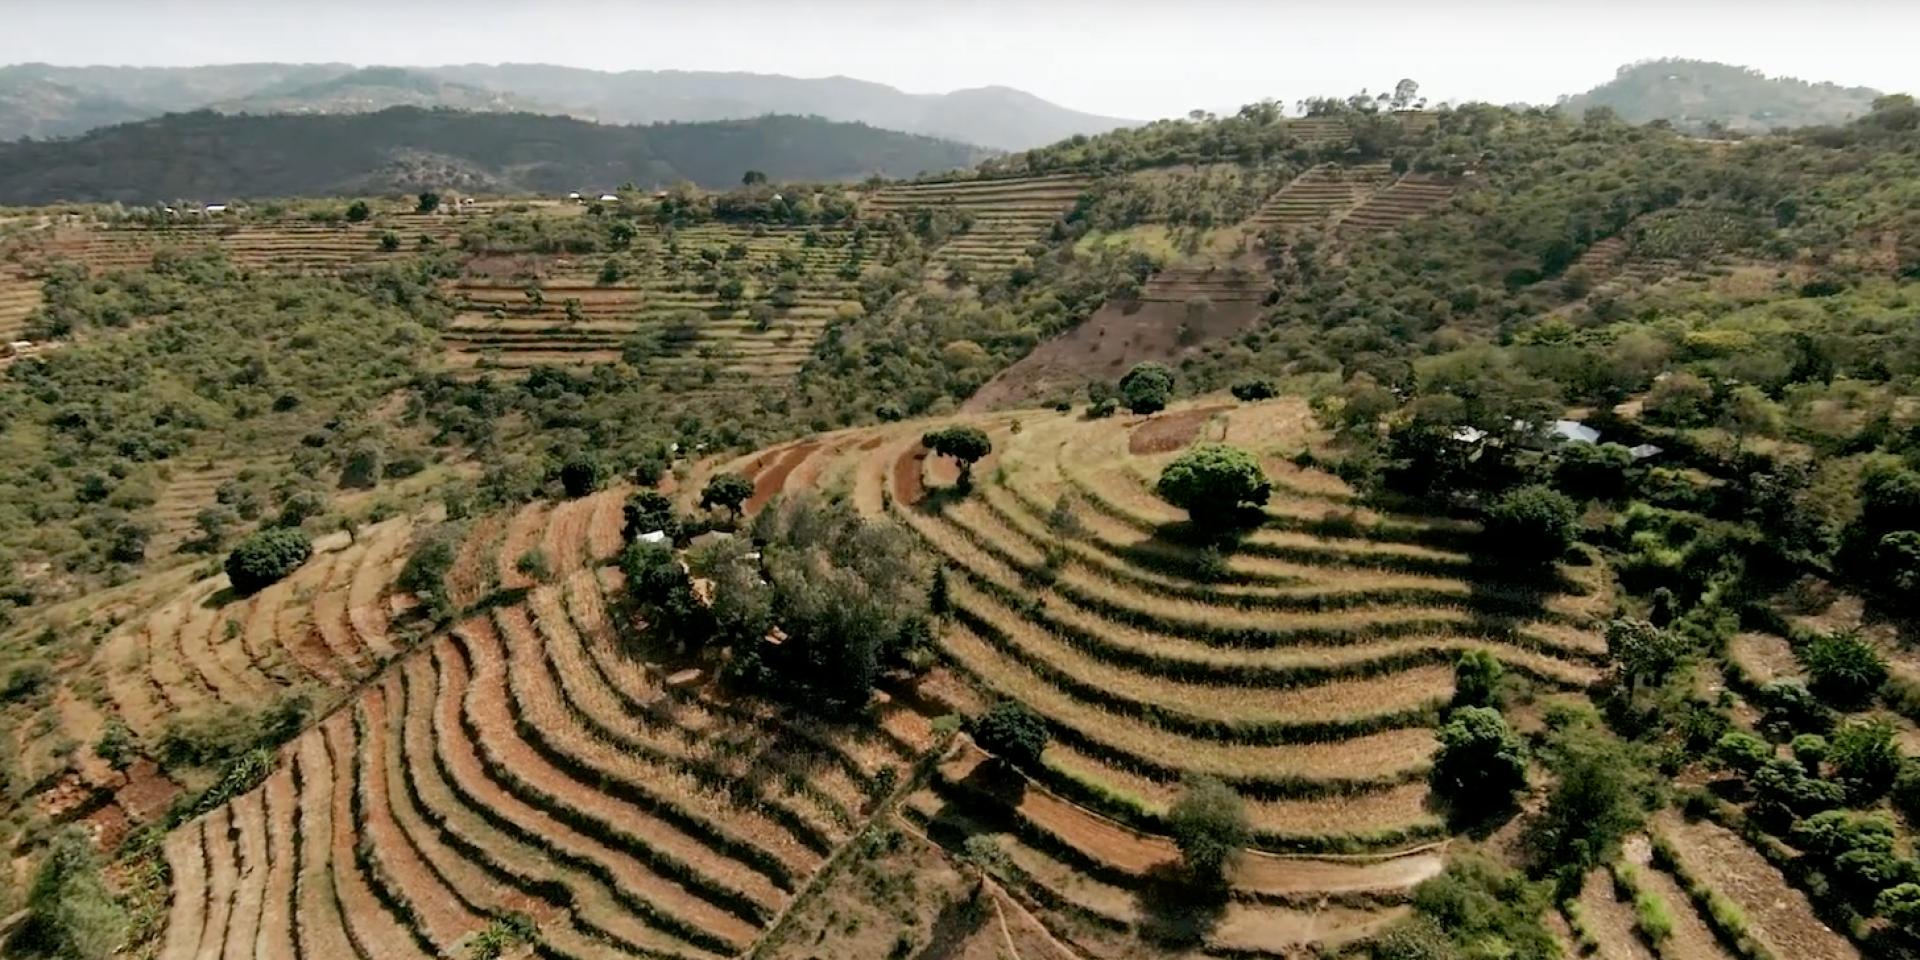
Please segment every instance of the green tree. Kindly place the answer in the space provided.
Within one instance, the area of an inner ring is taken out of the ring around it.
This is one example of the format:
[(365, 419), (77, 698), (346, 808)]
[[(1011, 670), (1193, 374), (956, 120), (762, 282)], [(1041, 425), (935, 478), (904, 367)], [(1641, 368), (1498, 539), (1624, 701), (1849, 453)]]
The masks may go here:
[(626, 579), (628, 597), (649, 627), (664, 638), (689, 647), (703, 646), (714, 634), (714, 622), (708, 608), (699, 601), (694, 591), (691, 575), (669, 547), (634, 541), (628, 545), (621, 557), (621, 567)]
[(1170, 833), (1182, 856), (1182, 863), (1190, 880), (1201, 887), (1218, 887), (1224, 883), (1227, 869), (1236, 861), (1249, 839), (1251, 830), (1242, 798), (1225, 783), (1208, 776), (1190, 776), (1184, 780), (1181, 793), (1169, 810), (1167, 817)]
[(754, 186), (764, 184), (768, 182), (768, 178), (765, 173), (757, 170), (747, 170), (743, 175), (742, 180), (742, 184), (746, 186)]
[(1263, 504), (1270, 498), (1272, 487), (1255, 458), (1248, 452), (1228, 445), (1208, 443), (1195, 446), (1164, 469), (1155, 486), (1155, 492), (1164, 500), (1187, 511), (1196, 526), (1213, 531), (1223, 531), (1235, 524), (1245, 509)]
[(1002, 700), (994, 704), (975, 721), (972, 733), (974, 740), (985, 750), (1020, 768), (1032, 768), (1038, 764), (1050, 737), (1045, 721), (1026, 704), (1013, 700)]
[(1499, 707), (1499, 685), (1504, 672), (1503, 665), (1491, 651), (1481, 649), (1465, 650), (1455, 662), (1455, 691), (1452, 703), (1456, 707)]
[(1162, 364), (1151, 362), (1144, 362), (1134, 366), (1120, 381), (1119, 387), (1122, 398), (1129, 410), (1137, 414), (1150, 414), (1164, 409), (1171, 397), (1174, 380), (1172, 372)]
[(1634, 461), (1628, 447), (1613, 443), (1590, 444), (1586, 443), (1566, 443), (1559, 450), (1554, 475), (1556, 486), (1573, 497), (1607, 500), (1616, 499), (1625, 493)]
[(1440, 747), (1430, 774), (1435, 790), (1464, 812), (1474, 814), (1502, 809), (1511, 802), (1512, 795), (1525, 787), (1526, 749), (1498, 711), (1489, 707), (1468, 706), (1456, 709), (1438, 732)]
[(256, 533), (242, 540), (230, 553), (225, 563), (225, 569), (234, 590), (244, 595), (253, 593), (284, 578), (305, 563), (312, 553), (311, 542), (305, 533), (296, 528), (270, 528)]
[(346, 218), (349, 222), (358, 223), (366, 221), (370, 216), (371, 212), (367, 203), (363, 200), (356, 200), (346, 209)]
[(922, 444), (935, 453), (953, 458), (960, 467), (958, 486), (963, 491), (971, 488), (973, 464), (991, 452), (991, 442), (985, 433), (977, 427), (965, 425), (954, 425), (926, 433), (922, 436)]
[(401, 237), (392, 231), (384, 231), (381, 236), (379, 243), (383, 252), (391, 253), (398, 251), (401, 245)]
[(419, 194), (417, 200), (416, 213), (432, 213), (438, 210), (441, 203), (441, 196), (437, 192), (427, 191)]
[(1531, 860), (1538, 871), (1556, 875), (1563, 891), (1576, 888), (1591, 868), (1614, 858), (1621, 840), (1641, 823), (1645, 813), (1651, 781), (1634, 746), (1615, 737), (1593, 720), (1574, 722), (1554, 732), (1545, 749), (1547, 764), (1557, 777), (1544, 808), (1530, 826), (1528, 843)]
[(654, 490), (643, 490), (630, 495), (623, 506), (623, 541), (631, 543), (643, 534), (655, 532), (664, 532), (669, 540), (678, 539), (679, 524), (674, 514), (673, 503), (666, 495)]
[(736, 521), (745, 502), (753, 496), (755, 486), (752, 480), (742, 475), (728, 473), (716, 475), (705, 486), (699, 504), (704, 509), (725, 508)]
[(1500, 497), (1487, 512), (1484, 528), (1489, 547), (1502, 561), (1518, 565), (1537, 564), (1557, 560), (1572, 545), (1578, 528), (1579, 510), (1569, 497), (1542, 484), (1517, 488)]
[(27, 894), (25, 917), (8, 945), (30, 954), (79, 960), (106, 960), (118, 950), (130, 932), (129, 918), (100, 876), (100, 864), (86, 835), (75, 827), (57, 834), (35, 873)]
[(1645, 620), (1623, 617), (1610, 620), (1605, 631), (1607, 650), (1623, 685), (1629, 693), (1635, 692), (1644, 684), (1660, 684), (1679, 663), (1685, 651), (1682, 639), (1674, 632), (1662, 629)]
[(599, 489), (606, 479), (607, 469), (602, 459), (585, 452), (578, 452), (567, 457), (559, 467), (558, 476), (567, 496), (571, 498), (584, 497)]

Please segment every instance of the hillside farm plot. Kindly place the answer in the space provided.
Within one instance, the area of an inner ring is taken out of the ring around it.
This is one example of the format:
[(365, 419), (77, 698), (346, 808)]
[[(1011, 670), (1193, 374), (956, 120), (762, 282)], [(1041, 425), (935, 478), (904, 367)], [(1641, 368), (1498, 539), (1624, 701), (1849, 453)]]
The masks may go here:
[[(631, 268), (611, 283), (596, 275), (602, 261), (536, 263), (519, 272), (467, 276), (448, 290), (460, 307), (453, 322), (442, 334), (455, 369), (516, 371), (539, 365), (582, 367), (628, 359), (651, 378), (682, 384), (780, 383), (797, 374), (828, 325), (859, 306), (855, 280), (864, 252), (847, 232), (806, 232), (709, 226), (638, 238), (629, 256)], [(720, 268), (745, 274), (737, 291), (708, 280), (711, 268), (700, 251), (717, 252)]]
[[(889, 427), (771, 451), (748, 461), (758, 497), (850, 474), (852, 503), (906, 525), (947, 568), (952, 617), (939, 632), (944, 663), (920, 683), (919, 696), (966, 715), (999, 698), (1016, 698), (1045, 716), (1055, 738), (1029, 785), (1003, 783), (966, 748), (945, 760), (907, 814), (955, 852), (984, 832), (1021, 868), (1007, 888), (1062, 937), (1091, 923), (1130, 942), (1154, 935), (1159, 918), (1141, 911), (1141, 897), (1173, 856), (1163, 820), (1185, 774), (1209, 774), (1231, 783), (1246, 799), (1257, 851), (1234, 876), (1234, 911), (1209, 936), (1207, 950), (1256, 954), (1347, 942), (1392, 919), (1413, 884), (1437, 871), (1444, 825), (1428, 804), (1425, 776), (1440, 708), (1452, 694), (1452, 661), (1465, 649), (1487, 650), (1546, 689), (1577, 690), (1599, 678), (1605, 647), (1588, 621), (1481, 582), (1462, 549), (1473, 528), (1459, 522), (1361, 511), (1337, 478), (1289, 465), (1279, 455), (1304, 441), (1312, 420), (1298, 401), (1174, 410), (1159, 417), (1087, 421), (1053, 414), (1009, 413), (974, 421), (987, 431), (996, 451), (974, 468), (974, 492), (954, 498), (955, 465), (918, 447), (923, 425)], [(1217, 559), (1176, 536), (1183, 514), (1155, 498), (1146, 486), (1185, 441), (1173, 434), (1239, 443), (1264, 455), (1268, 474), (1282, 481), (1263, 524), (1213, 573)], [(1141, 431), (1175, 438), (1138, 447), (1131, 441)], [(1064, 500), (1073, 533), (1063, 533), (1057, 515)], [(1344, 907), (1307, 909), (1334, 895)]]
[(1071, 210), (1091, 180), (1087, 177), (1065, 174), (1027, 178), (896, 184), (879, 189), (866, 202), (866, 209), (876, 213), (908, 214), (917, 209), (947, 209), (968, 214), (974, 219), (970, 228), (941, 247), (936, 256), (963, 264), (975, 271), (993, 274), (1004, 273), (1027, 257), (1027, 247), (1042, 240), (1055, 222)]
[(1858, 960), (1862, 955), (1852, 943), (1819, 920), (1805, 895), (1791, 885), (1781, 873), (1739, 835), (1711, 821), (1687, 821), (1669, 810), (1654, 817), (1652, 835), (1673, 855), (1672, 871), (1690, 887), (1695, 886), (1732, 904), (1745, 917), (1748, 933), (1770, 956), (1815, 958), (1819, 960)]
[(174, 884), (162, 958), (202, 956), (207, 943), (241, 944), (237, 955), (288, 956), (287, 943), (382, 957), (464, 955), (481, 933), (516, 914), (532, 920), (539, 954), (568, 957), (724, 957), (743, 952), (869, 813), (876, 782), (896, 775), (933, 741), (926, 721), (904, 712), (884, 713), (877, 728), (826, 728), (745, 702), (713, 700), (700, 690), (667, 687), (660, 670), (631, 657), (609, 613), (612, 572), (586, 568), (530, 591), (522, 602), (470, 617), (388, 669), (328, 720), (286, 746), (279, 769), (262, 787), (172, 832), (165, 846)]
[(1339, 220), (1339, 229), (1345, 233), (1361, 234), (1387, 231), (1437, 210), (1451, 199), (1459, 186), (1454, 181), (1426, 174), (1407, 174), (1373, 195)]
[(1166, 269), (1151, 276), (1138, 300), (1108, 302), (1075, 328), (1040, 344), (1020, 360), (997, 373), (968, 399), (962, 409), (975, 412), (1025, 405), (1039, 405), (1070, 396), (1090, 380), (1116, 381), (1138, 362), (1155, 361), (1172, 364), (1210, 344), (1245, 331), (1257, 321), (1269, 286), (1259, 274), (1224, 268)]
[(1346, 166), (1335, 164), (1322, 164), (1306, 171), (1271, 196), (1245, 223), (1248, 227), (1261, 232), (1274, 229), (1296, 229), (1327, 225), (1370, 196), (1392, 178), (1390, 167), (1383, 163)]
[(43, 290), (40, 281), (0, 265), (0, 356), (6, 355), (5, 344), (24, 339), (27, 323), (43, 303)]
[[(397, 218), (357, 224), (334, 224), (297, 220), (253, 221), (222, 223), (198, 222), (159, 227), (100, 224), (57, 229), (28, 248), (22, 259), (39, 272), (59, 262), (79, 263), (95, 273), (145, 268), (160, 250), (222, 249), (237, 265), (258, 269), (298, 273), (331, 273), (360, 264), (372, 263), (417, 250), (423, 238), (437, 245), (454, 241), (458, 224), (450, 218)], [(391, 231), (402, 245), (395, 251), (384, 250), (381, 238)]]

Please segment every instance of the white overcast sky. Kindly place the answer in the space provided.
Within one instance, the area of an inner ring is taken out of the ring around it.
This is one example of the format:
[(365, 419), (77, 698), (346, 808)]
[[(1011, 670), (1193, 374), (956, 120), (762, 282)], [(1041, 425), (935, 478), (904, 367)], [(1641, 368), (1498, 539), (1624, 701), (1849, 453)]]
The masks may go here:
[(806, 76), (846, 75), (924, 93), (1001, 83), (1078, 109), (1135, 119), (1174, 115), (1195, 108), (1224, 110), (1264, 96), (1285, 100), (1387, 87), (1410, 76), (1435, 100), (1550, 101), (1605, 81), (1620, 64), (1664, 55), (1719, 60), (1798, 77), (1906, 91), (1920, 89), (1920, 0), (1312, 0), (1179, 0), (1175, 2), (836, 0), (659, 2), (448, 0), (0, 0), (0, 63), (180, 65), (251, 61), (343, 61), (360, 64), (428, 65), (455, 62), (546, 62), (601, 69), (736, 70)]

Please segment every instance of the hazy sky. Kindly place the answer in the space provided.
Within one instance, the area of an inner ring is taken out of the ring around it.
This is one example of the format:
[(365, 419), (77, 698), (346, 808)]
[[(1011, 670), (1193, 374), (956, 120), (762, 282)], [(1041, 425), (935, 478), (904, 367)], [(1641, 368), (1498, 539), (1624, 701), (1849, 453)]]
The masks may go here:
[(171, 65), (274, 60), (426, 65), (455, 62), (548, 62), (603, 69), (741, 70), (805, 76), (848, 75), (927, 93), (995, 83), (1017, 87), (1074, 108), (1137, 119), (1171, 115), (1197, 108), (1221, 110), (1267, 96), (1285, 99), (1389, 87), (1402, 76), (1416, 78), (1433, 99), (1547, 102), (1605, 81), (1624, 62), (1670, 55), (1735, 62), (1776, 74), (1909, 91), (1920, 88), (1920, 0), (1454, 0), (1416, 3), (1405, 0), (1170, 0), (1166, 2), (842, 0), (655, 2), (452, 0), (0, 0), (0, 62)]

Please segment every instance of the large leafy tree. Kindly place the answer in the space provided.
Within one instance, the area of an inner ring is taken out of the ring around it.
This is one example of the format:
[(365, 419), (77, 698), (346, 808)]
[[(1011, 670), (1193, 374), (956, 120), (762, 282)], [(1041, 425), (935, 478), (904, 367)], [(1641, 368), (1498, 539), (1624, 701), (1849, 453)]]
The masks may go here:
[(1174, 380), (1172, 372), (1162, 364), (1151, 362), (1143, 362), (1135, 366), (1120, 380), (1119, 387), (1122, 398), (1130, 411), (1139, 414), (1149, 414), (1164, 409), (1171, 398)]
[(958, 485), (963, 490), (970, 489), (972, 480), (971, 471), (974, 463), (989, 454), (992, 448), (990, 440), (984, 432), (976, 427), (965, 425), (955, 425), (928, 432), (922, 436), (922, 444), (935, 453), (951, 457), (958, 463), (960, 470)]
[(754, 494), (754, 482), (741, 474), (726, 473), (712, 477), (703, 490), (699, 505), (704, 509), (725, 508), (737, 520), (743, 505)]
[(1251, 830), (1241, 798), (1227, 785), (1213, 777), (1193, 776), (1184, 781), (1181, 793), (1167, 814), (1171, 834), (1182, 855), (1182, 861), (1191, 881), (1200, 886), (1213, 887), (1224, 882), (1226, 871), (1238, 857), (1248, 840)]
[(293, 528), (272, 528), (252, 535), (237, 545), (227, 558), (225, 568), (234, 590), (243, 594), (251, 594), (285, 577), (301, 566), (310, 557), (312, 550), (311, 541), (304, 532)]
[(1165, 468), (1155, 486), (1156, 493), (1170, 503), (1187, 511), (1195, 524), (1205, 529), (1218, 531), (1230, 527), (1246, 507), (1262, 505), (1270, 498), (1272, 487), (1255, 458), (1245, 450), (1222, 444), (1202, 444), (1193, 448)]
[(1489, 707), (1469, 706), (1456, 709), (1439, 731), (1440, 750), (1434, 762), (1431, 775), (1434, 788), (1457, 807), (1473, 811), (1497, 810), (1509, 803), (1513, 794), (1525, 786), (1526, 747), (1497, 710)]

